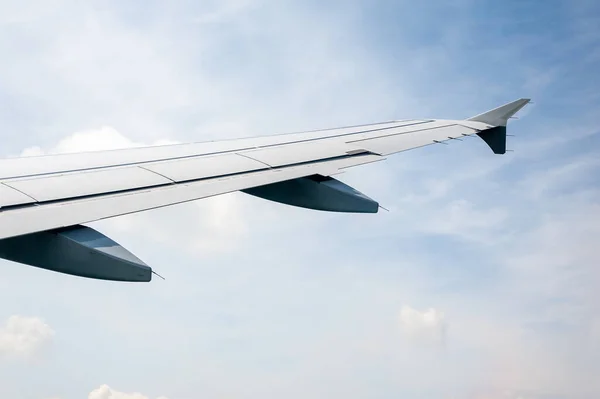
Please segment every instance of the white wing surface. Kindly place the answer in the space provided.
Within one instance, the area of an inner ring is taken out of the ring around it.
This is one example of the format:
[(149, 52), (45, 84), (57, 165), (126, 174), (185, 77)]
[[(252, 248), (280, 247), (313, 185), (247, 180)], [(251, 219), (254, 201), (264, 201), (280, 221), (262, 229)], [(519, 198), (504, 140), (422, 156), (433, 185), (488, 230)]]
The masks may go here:
[[(376, 212), (378, 207), (374, 201), (331, 177), (346, 168), (381, 160), (394, 153), (476, 134), (486, 141), (495, 153), (505, 153), (507, 119), (528, 103), (529, 99), (521, 99), (467, 120), (406, 120), (340, 128), (242, 139), (160, 146), (119, 150), (5, 159), (0, 160), (0, 257), (16, 260), (14, 256), (2, 255), (3, 240), (43, 232), (52, 232), (98, 220), (208, 197), (239, 190), (268, 199), (307, 208), (345, 212)], [(81, 237), (83, 233), (69, 233), (61, 236), (68, 245)]]

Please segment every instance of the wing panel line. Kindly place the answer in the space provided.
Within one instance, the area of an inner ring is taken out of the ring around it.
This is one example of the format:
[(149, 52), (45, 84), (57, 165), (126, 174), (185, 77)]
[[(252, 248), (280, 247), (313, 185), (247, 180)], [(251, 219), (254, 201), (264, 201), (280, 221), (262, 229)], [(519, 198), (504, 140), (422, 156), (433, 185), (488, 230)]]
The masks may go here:
[(153, 173), (166, 179), (170, 181), (174, 184), (178, 183), (177, 182), (169, 177), (158, 172), (145, 167), (141, 165), (138, 166), (138, 168), (143, 169), (149, 172)]
[(272, 166), (264, 162), (249, 156), (243, 153), (240, 153), (236, 152), (236, 155), (242, 156), (243, 157), (260, 163), (268, 167), (268, 168), (272, 168)]
[(9, 185), (10, 184), (5, 184), (4, 182), (0, 182), (0, 184), (1, 184), (22, 194), (28, 197), (37, 202), (38, 202), (38, 200), (32, 196), (20, 190), (19, 189)]

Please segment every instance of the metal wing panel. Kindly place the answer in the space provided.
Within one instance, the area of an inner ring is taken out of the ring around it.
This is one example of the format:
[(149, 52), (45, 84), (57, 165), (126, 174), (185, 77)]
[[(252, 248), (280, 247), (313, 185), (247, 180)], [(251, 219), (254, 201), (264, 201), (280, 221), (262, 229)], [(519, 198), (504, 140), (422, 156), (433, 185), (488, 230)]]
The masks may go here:
[(58, 174), (42, 175), (34, 177), (5, 180), (3, 183), (8, 194), (0, 196), (4, 206), (61, 200), (152, 187), (241, 173), (245, 173), (277, 167), (343, 156), (347, 156), (346, 151), (355, 148), (342, 143), (333, 143), (327, 146), (311, 142), (292, 145), (271, 147), (252, 153), (250, 157), (233, 153), (229, 153), (212, 156), (205, 156), (141, 164), (144, 166), (115, 167)]
[[(324, 162), (278, 169), (273, 169), (187, 183), (173, 184), (166, 186), (144, 189), (123, 193), (29, 206), (0, 212), (0, 239), (24, 234), (80, 224), (102, 219), (180, 203), (263, 185), (315, 174), (327, 175), (336, 173), (340, 167), (347, 167), (351, 164), (349, 160)], [(356, 156), (356, 164), (367, 162), (363, 156)]]
[(3, 181), (5, 185), (21, 191), (39, 202), (59, 200), (140, 188), (170, 184), (172, 181), (154, 172), (137, 167), (125, 167), (65, 174), (42, 176), (34, 178)]
[[(13, 179), (5, 181), (2, 206), (29, 204), (32, 197), (39, 201), (58, 201), (85, 196), (110, 194), (123, 190), (128, 191), (174, 184), (180, 182), (203, 179), (213, 180), (219, 176), (249, 173), (255, 177), (257, 172), (271, 167), (276, 168), (303, 163), (318, 163), (322, 174), (329, 175), (339, 173), (340, 169), (382, 159), (374, 155), (348, 157), (358, 151), (369, 151), (377, 154), (384, 155), (446, 140), (450, 137), (459, 137), (465, 134), (471, 134), (488, 127), (484, 123), (473, 121), (405, 121), (400, 123), (389, 123), (369, 126), (360, 128), (334, 129), (328, 133), (337, 132), (335, 136), (299, 143), (275, 145), (236, 153), (226, 153), (214, 156), (186, 157), (153, 163), (154, 155), (139, 166), (109, 168), (60, 174), (43, 175), (32, 178)], [(105, 152), (68, 155), (87, 156), (107, 156), (109, 163), (113, 162), (109, 155), (117, 152)], [(339, 162), (335, 168), (330, 166), (332, 160)], [(61, 158), (57, 164), (59, 168), (65, 165)], [(160, 148), (152, 147), (144, 150), (155, 151)], [(352, 132), (346, 135), (339, 135), (341, 131)], [(285, 141), (283, 136), (272, 142)], [(158, 156), (166, 155), (163, 148)], [(4, 210), (2, 218), (9, 212)], [(67, 201), (61, 204), (68, 206)]]
[(347, 127), (286, 134), (227, 140), (168, 145), (125, 149), (91, 152), (74, 153), (29, 157), (0, 159), (0, 180), (22, 177), (30, 177), (35, 175), (61, 173), (117, 166), (124, 166), (209, 155), (248, 150), (266, 146), (274, 146), (291, 143), (296, 143), (313, 140), (330, 140), (364, 132), (370, 132), (385, 131), (400, 126), (413, 124), (419, 121), (408, 120)]

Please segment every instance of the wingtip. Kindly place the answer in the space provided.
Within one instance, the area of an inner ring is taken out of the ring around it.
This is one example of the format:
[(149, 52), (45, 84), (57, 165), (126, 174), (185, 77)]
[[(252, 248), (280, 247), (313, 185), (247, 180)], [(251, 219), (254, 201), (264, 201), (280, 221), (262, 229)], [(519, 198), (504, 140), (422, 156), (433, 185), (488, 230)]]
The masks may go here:
[(526, 105), (532, 101), (528, 98), (521, 98), (481, 114), (468, 119), (470, 121), (484, 122), (490, 126), (476, 134), (485, 141), (495, 154), (506, 154), (506, 126), (509, 119)]
[(491, 110), (467, 119), (470, 121), (476, 121), (486, 123), (493, 126), (506, 126), (509, 119), (526, 105), (532, 101), (528, 98), (521, 98)]

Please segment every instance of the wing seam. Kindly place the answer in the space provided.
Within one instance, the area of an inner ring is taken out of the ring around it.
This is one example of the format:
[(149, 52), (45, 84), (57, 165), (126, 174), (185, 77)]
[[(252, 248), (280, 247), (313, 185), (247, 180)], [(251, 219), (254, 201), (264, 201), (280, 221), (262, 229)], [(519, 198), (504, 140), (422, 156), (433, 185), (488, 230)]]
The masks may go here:
[[(32, 199), (33, 201), (38, 202), (39, 202), (37, 199), (30, 195), (10, 185), (3, 182), (0, 183), (1, 184), (22, 194)], [(5, 208), (9, 208), (7, 207), (2, 207)]]
[(269, 168), (273, 168), (273, 166), (257, 159), (249, 156), (242, 153), (238, 153), (236, 152), (235, 154), (243, 157), (260, 163), (268, 167)]
[(174, 180), (165, 175), (153, 170), (152, 170), (140, 165), (137, 166), (137, 167), (162, 177), (172, 182), (172, 184), (176, 184), (177, 182)]

